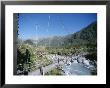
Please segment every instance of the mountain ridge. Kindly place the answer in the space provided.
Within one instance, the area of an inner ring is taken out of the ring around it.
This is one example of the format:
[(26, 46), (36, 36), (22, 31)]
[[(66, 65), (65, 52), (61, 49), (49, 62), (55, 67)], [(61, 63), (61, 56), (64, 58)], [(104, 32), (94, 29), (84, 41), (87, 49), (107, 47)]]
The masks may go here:
[(95, 44), (96, 46), (97, 40), (97, 21), (95, 21), (93, 22), (87, 26), (76, 32), (72, 34), (70, 34), (63, 36), (55, 36), (47, 38), (38, 39), (37, 42), (37, 46), (41, 46), (54, 47), (59, 47), (71, 45), (80, 45), (84, 44), (82, 45), (87, 44)]

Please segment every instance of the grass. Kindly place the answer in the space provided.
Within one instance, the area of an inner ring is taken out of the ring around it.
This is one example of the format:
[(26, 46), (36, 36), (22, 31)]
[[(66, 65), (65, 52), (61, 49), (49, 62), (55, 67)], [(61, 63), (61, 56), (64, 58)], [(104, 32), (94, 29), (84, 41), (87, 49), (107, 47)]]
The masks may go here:
[(63, 72), (59, 69), (56, 68), (44, 74), (47, 75), (62, 75), (61, 72)]

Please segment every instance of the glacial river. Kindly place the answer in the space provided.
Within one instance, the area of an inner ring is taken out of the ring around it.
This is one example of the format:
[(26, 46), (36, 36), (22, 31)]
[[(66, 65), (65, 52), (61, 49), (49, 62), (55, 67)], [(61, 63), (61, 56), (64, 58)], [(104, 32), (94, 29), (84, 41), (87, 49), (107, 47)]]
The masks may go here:
[(91, 70), (85, 67), (84, 64), (80, 63), (71, 63), (71, 65), (64, 65), (63, 68), (62, 68), (65, 73), (63, 74), (66, 75), (91, 75)]

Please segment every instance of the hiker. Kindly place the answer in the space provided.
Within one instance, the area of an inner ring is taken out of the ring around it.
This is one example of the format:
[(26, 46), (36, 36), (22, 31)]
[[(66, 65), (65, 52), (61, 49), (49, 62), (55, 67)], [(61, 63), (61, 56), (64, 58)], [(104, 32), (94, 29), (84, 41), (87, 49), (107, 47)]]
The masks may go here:
[(43, 70), (42, 66), (40, 67), (39, 67), (41, 75), (43, 75)]
[(58, 57), (58, 65), (60, 61)]

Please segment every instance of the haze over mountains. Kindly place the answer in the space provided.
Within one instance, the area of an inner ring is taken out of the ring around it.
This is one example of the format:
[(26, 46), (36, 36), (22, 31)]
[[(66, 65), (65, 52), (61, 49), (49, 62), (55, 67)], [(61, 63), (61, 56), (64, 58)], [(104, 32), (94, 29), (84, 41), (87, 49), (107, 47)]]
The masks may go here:
[[(78, 32), (69, 34), (65, 36), (55, 36), (46, 38), (42, 38), (37, 40), (32, 40), (37, 43), (37, 46), (41, 46), (52, 47), (61, 47), (65, 46), (78, 45), (91, 44), (96, 45), (97, 43), (97, 22), (95, 22), (97, 21), (93, 22), (84, 28), (79, 31)], [(25, 43), (27, 41), (26, 39)]]
[(59, 47), (67, 45), (73, 45), (86, 44), (91, 43), (92, 44), (96, 44), (97, 42), (97, 22), (96, 21), (90, 24), (86, 27), (75, 33), (66, 35), (67, 36), (56, 36), (48, 38), (44, 38), (37, 40), (37, 46), (44, 46), (55, 47)]

